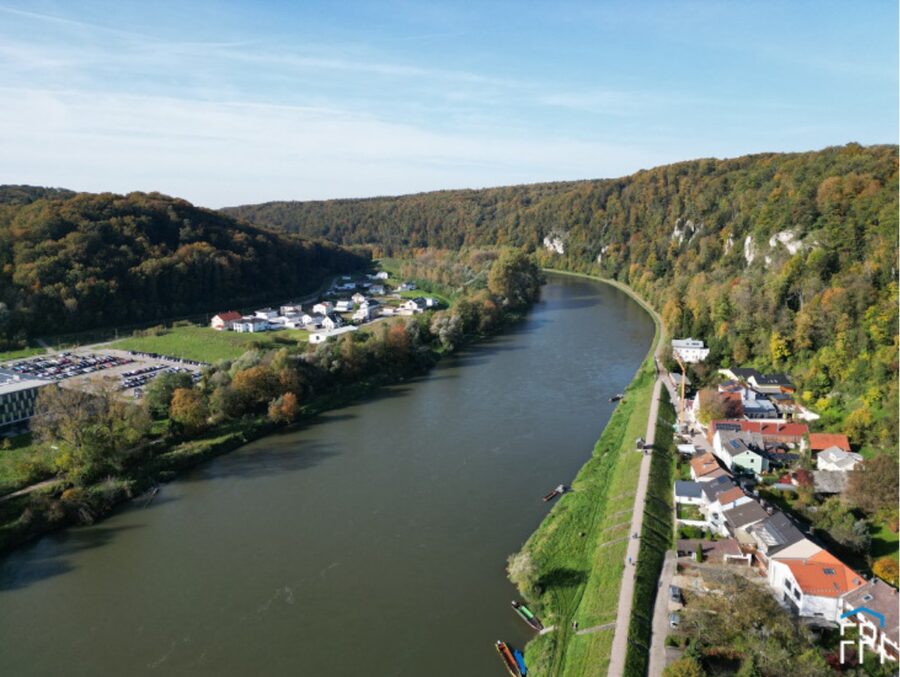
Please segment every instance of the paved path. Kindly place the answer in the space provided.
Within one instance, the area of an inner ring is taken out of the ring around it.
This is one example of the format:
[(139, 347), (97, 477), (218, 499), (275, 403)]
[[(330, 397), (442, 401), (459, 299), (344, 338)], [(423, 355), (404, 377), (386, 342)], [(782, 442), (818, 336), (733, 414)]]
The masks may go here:
[(661, 675), (666, 665), (666, 654), (665, 639), (668, 633), (669, 586), (676, 568), (676, 558), (673, 549), (666, 552), (660, 577), (653, 618), (648, 673), (649, 677), (657, 677)]
[(40, 489), (57, 485), (61, 483), (61, 480), (55, 478), (42, 481), (24, 488), (0, 497), (0, 503), (13, 498), (29, 494)]
[(615, 627), (617, 623), (614, 622), (600, 625), (599, 625), (588, 628), (583, 629), (576, 632), (577, 635), (586, 635), (590, 634)]
[[(635, 576), (635, 566), (638, 556), (640, 539), (629, 539), (626, 555), (626, 563), (621, 582), (614, 638), (611, 650), (608, 673), (609, 677), (619, 677), (623, 675), (625, 659), (628, 643), (628, 632), (633, 600)], [(651, 460), (652, 454), (645, 454), (641, 461), (637, 488), (635, 496), (632, 520), (631, 533), (641, 533)], [(659, 404), (659, 398), (662, 386), (662, 378), (658, 377), (654, 385), (645, 438), (646, 444), (650, 445), (654, 443)]]

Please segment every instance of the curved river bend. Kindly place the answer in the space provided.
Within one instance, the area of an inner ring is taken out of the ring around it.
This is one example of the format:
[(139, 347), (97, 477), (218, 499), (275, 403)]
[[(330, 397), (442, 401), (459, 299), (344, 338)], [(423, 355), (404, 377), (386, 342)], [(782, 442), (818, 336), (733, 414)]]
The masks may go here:
[(569, 481), (585, 461), (613, 409), (607, 398), (626, 387), (649, 348), (654, 328), (647, 314), (621, 291), (587, 280), (552, 275), (528, 320), (506, 335), (444, 361), (425, 378), (385, 390), (376, 400), (334, 411), (306, 428), (266, 438), (208, 464), (165, 486), (151, 507), (126, 509), (100, 524), (47, 537), (0, 562), (0, 675), (284, 675), (318, 677), (359, 675), (504, 675), (491, 643), (501, 637), (521, 647), (530, 635), (508, 606), (516, 591), (505, 579), (505, 561), (536, 527), (548, 508), (539, 498), (556, 484)]

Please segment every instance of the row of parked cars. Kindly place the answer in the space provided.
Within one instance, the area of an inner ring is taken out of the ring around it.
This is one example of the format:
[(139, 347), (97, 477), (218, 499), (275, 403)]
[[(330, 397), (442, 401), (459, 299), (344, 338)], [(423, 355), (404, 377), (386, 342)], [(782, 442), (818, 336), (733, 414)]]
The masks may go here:
[(34, 378), (59, 381), (65, 379), (131, 363), (135, 360), (115, 356), (94, 354), (76, 354), (64, 352), (50, 356), (43, 356), (31, 358), (18, 362), (10, 367), (12, 371), (23, 376)]
[(136, 357), (140, 357), (163, 360), (180, 364), (184, 364), (199, 367), (209, 366), (209, 363), (200, 361), (148, 352), (130, 350), (129, 354)]
[(184, 367), (174, 367), (162, 365), (155, 365), (122, 374), (120, 390), (134, 389), (134, 396), (140, 398), (143, 394), (142, 387), (155, 378), (164, 373), (190, 373), (195, 384), (200, 378), (201, 374)]

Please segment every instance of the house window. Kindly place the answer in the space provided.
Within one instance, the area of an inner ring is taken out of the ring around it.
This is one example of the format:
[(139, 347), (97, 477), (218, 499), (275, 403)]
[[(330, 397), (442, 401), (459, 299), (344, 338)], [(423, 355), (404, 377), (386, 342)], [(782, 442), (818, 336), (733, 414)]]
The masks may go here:
[(795, 599), (799, 601), (801, 599), (801, 595), (799, 590), (794, 590), (793, 592)]
[(831, 568), (826, 568), (823, 570), (823, 574), (832, 576), (836, 575), (836, 573), (835, 569)]
[(873, 596), (869, 594), (867, 594), (863, 596), (862, 601), (864, 602), (868, 602), (872, 600), (873, 598)]

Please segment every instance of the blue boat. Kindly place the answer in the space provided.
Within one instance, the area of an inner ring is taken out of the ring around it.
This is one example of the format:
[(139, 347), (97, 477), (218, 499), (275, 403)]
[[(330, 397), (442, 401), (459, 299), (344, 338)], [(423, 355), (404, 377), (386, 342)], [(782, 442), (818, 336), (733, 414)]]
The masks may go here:
[(519, 649), (516, 649), (512, 652), (519, 670), (520, 674), (524, 677), (528, 674), (527, 668), (525, 664), (524, 656)]

